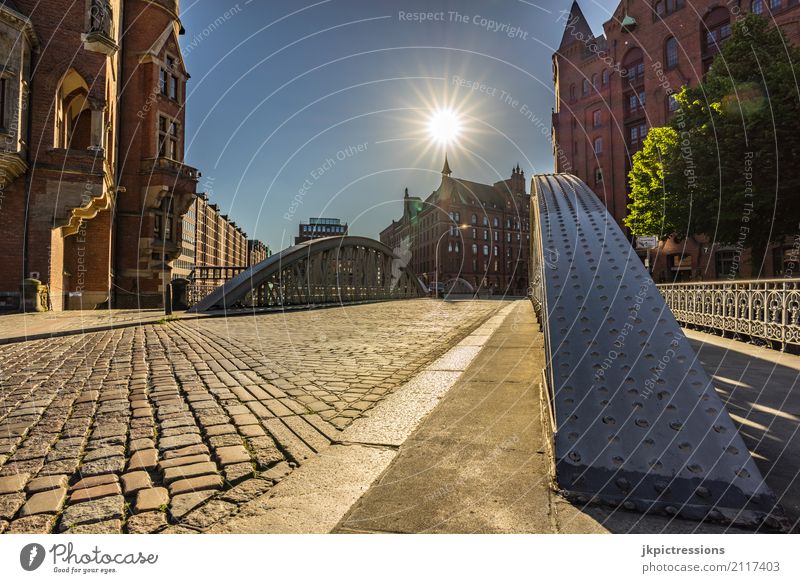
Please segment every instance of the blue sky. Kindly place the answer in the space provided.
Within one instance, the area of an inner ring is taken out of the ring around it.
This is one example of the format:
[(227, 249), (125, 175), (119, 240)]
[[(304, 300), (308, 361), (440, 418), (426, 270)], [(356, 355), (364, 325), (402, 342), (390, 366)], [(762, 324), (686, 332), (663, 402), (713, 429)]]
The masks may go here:
[[(425, 125), (432, 108), (449, 106), (461, 112), (463, 123), (462, 139), (446, 148), (455, 176), (489, 184), (507, 177), (518, 162), (527, 174), (553, 171), (548, 134), (553, 103), (551, 55), (563, 32), (562, 11), (569, 10), (570, 1), (484, 0), (480, 1), (382, 0), (275, 1), (253, 0), (185, 0), (181, 4), (185, 35), (181, 38), (185, 61), (192, 76), (187, 89), (187, 162), (203, 172), (198, 189), (206, 192), (247, 232), (278, 250), (291, 245), (299, 222), (318, 216), (342, 218), (350, 224), (350, 233), (377, 238), (379, 231), (402, 214), (401, 199), (406, 186), (413, 195), (426, 196), (439, 185), (444, 150), (430, 141)], [(582, 7), (596, 32), (616, 4), (586, 2)]]

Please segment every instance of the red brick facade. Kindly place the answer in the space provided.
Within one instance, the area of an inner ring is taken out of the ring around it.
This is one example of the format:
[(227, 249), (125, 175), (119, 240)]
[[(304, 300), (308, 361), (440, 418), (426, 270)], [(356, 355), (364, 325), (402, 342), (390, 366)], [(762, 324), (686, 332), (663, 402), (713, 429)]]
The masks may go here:
[[(0, 307), (18, 308), (20, 287), (24, 278), (35, 277), (47, 285), (52, 309), (93, 308), (100, 306), (158, 306), (162, 303), (163, 280), (169, 276), (180, 235), (180, 214), (185, 211), (195, 190), (197, 171), (183, 165), (183, 100), (186, 75), (177, 42), (180, 26), (177, 0), (126, 0), (123, 15), (120, 0), (8, 0), (0, 5), (0, 57), (8, 64), (2, 73), (0, 131), (0, 227), (8, 242), (0, 259)], [(160, 148), (159, 116), (176, 121), (174, 132), (161, 134), (176, 147)], [(166, 92), (159, 91), (159, 74), (170, 56)], [(154, 234), (160, 224), (160, 237)]]
[(381, 232), (380, 240), (395, 251), (401, 259), (406, 258), (412, 271), (429, 287), (437, 286), (453, 293), (489, 293), (497, 295), (526, 295), (528, 286), (528, 264), (530, 240), (529, 223), (530, 197), (526, 192), (524, 172), (518, 166), (513, 169), (511, 178), (491, 185), (481, 184), (452, 177), (446, 158), (440, 186), (424, 200), (411, 196), (405, 191), (403, 216)]
[[(553, 58), (556, 104), (553, 116), (553, 150), (557, 172), (572, 172), (592, 187), (619, 223), (626, 217), (629, 191), (627, 178), (631, 156), (640, 148), (648, 128), (664, 126), (671, 114), (669, 94), (677, 91), (684, 85), (696, 86), (718, 50), (715, 42), (724, 42), (734, 21), (755, 8), (776, 21), (792, 44), (800, 41), (800, 2), (796, 0), (733, 0), (726, 2), (719, 0), (629, 0), (619, 4), (612, 18), (604, 24), (604, 35), (595, 38), (576, 1), (559, 19), (566, 29), (561, 44)], [(729, 275), (733, 249), (713, 245), (701, 237), (663, 242), (654, 254), (653, 276), (658, 281), (723, 278)], [(767, 255), (765, 275), (781, 275), (792, 247), (777, 246)], [(752, 274), (749, 258), (745, 253), (739, 274), (746, 277)]]

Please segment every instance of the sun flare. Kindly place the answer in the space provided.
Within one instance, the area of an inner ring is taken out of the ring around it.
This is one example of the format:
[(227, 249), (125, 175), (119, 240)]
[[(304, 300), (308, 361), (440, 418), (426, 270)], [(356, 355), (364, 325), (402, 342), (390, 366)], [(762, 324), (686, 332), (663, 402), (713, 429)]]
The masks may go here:
[(438, 109), (432, 112), (428, 122), (428, 130), (431, 138), (436, 142), (442, 145), (447, 145), (455, 141), (461, 132), (462, 124), (460, 116), (453, 109)]

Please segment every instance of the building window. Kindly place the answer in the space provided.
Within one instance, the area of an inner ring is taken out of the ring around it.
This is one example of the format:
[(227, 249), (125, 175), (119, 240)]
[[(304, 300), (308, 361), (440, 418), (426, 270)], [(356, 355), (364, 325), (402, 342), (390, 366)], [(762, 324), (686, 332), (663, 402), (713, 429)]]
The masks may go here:
[(680, 105), (677, 99), (675, 94), (671, 94), (667, 96), (667, 116), (668, 118), (675, 114), (680, 108)]
[(483, 219), (483, 226), (487, 226), (489, 225), (489, 221), (488, 216), (484, 216)]
[(728, 10), (724, 7), (720, 6), (715, 8), (704, 18), (703, 27), (705, 30), (703, 51), (706, 58), (710, 58), (718, 51), (720, 46), (730, 37), (731, 33), (730, 15)]
[(583, 96), (587, 96), (589, 94), (590, 90), (590, 83), (588, 79), (584, 79), (583, 82), (583, 90), (582, 92)]
[(679, 59), (678, 48), (678, 42), (674, 37), (670, 37), (665, 44), (665, 56), (666, 68), (671, 69), (677, 67)]
[(603, 141), (602, 137), (598, 137), (597, 139), (596, 137), (593, 144), (594, 152), (597, 155), (602, 154), (603, 148)]
[(757, 15), (763, 14), (764, 8), (764, 4), (763, 0), (753, 0), (751, 6), (751, 11), (755, 14), (759, 14)]
[(770, 0), (770, 10), (775, 11), (779, 10), (781, 7), (781, 0)]
[(483, 254), (484, 256), (488, 256), (489, 254), (489, 247), (488, 245), (484, 245), (483, 248)]
[(644, 113), (644, 108), (646, 104), (646, 95), (644, 91), (628, 94), (626, 99), (627, 111), (628, 115), (635, 114)]
[(570, 92), (569, 97), (570, 95), (570, 101), (575, 101), (576, 99), (576, 89), (574, 84), (573, 83), (570, 87)]
[(178, 128), (178, 123), (163, 115), (159, 115), (159, 157), (169, 158), (173, 160), (179, 160), (179, 154), (178, 141), (179, 137)]
[(609, 72), (607, 69), (602, 71), (602, 84), (604, 87), (608, 85), (609, 79)]
[(478, 248), (477, 244), (472, 244), (472, 251), (473, 255), (477, 255), (478, 253)]
[(592, 115), (592, 119), (593, 127), (596, 128), (600, 126), (601, 124), (601, 110), (597, 110), (593, 111)]
[(630, 149), (635, 150), (640, 146), (647, 134), (647, 128), (646, 124), (637, 124), (629, 128), (629, 145)]
[(172, 241), (173, 209), (173, 202), (171, 197), (167, 197), (162, 200), (160, 205), (154, 215), (154, 238), (166, 241)]
[(625, 79), (630, 86), (637, 86), (644, 83), (644, 54), (640, 48), (634, 47), (627, 52), (623, 61), (623, 68), (625, 71)]
[(593, 74), (592, 77), (592, 87), (596, 89), (599, 88), (599, 78), (597, 74)]
[(595, 183), (598, 184), (603, 182), (603, 173), (602, 168), (598, 167), (595, 170)]
[(471, 224), (473, 225), (477, 225), (477, 215), (473, 213), (471, 216)]
[(494, 217), (492, 222), (494, 228), (498, 228), (499, 226), (499, 222), (497, 217)]
[(734, 269), (735, 257), (735, 251), (731, 250), (723, 250), (715, 252), (715, 266), (717, 278), (726, 277), (735, 277), (738, 272), (738, 266)]
[(483, 240), (488, 240), (489, 238), (489, 234), (487, 230), (484, 230), (483, 233)]
[(173, 100), (178, 101), (179, 91), (179, 78), (177, 74), (175, 65), (176, 61), (174, 57), (167, 55), (165, 61), (165, 65), (160, 69), (159, 80), (159, 88), (161, 94)]

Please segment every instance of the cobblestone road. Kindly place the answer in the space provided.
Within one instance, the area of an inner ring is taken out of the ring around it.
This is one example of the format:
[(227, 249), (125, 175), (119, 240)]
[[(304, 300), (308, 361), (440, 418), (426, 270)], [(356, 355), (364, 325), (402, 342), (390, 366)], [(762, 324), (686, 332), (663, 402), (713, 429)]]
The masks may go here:
[(343, 429), (504, 306), (505, 302), (443, 302), (415, 300), (294, 313), (179, 321), (0, 346), (0, 532), (183, 532), (203, 530), (236, 511), (239, 505), (263, 493), (300, 464), (330, 444)]

